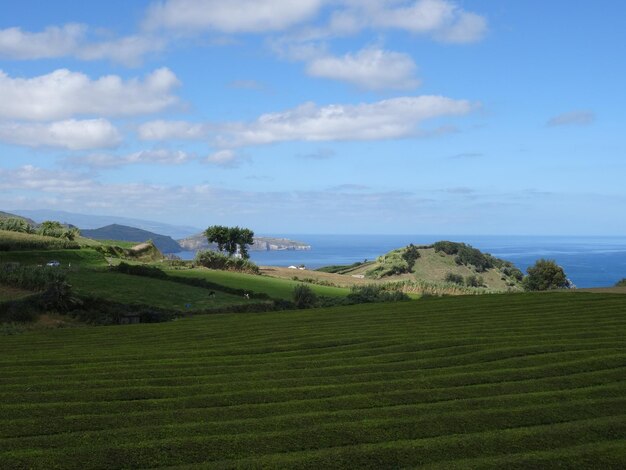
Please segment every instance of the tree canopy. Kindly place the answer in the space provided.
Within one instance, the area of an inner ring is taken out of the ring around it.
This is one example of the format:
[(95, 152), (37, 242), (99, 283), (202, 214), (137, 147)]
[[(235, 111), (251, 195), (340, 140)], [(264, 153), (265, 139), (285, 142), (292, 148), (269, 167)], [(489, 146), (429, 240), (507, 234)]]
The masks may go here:
[(556, 264), (555, 260), (540, 259), (532, 266), (527, 269), (528, 275), (524, 278), (523, 283), (524, 288), (529, 291), (541, 291), (565, 288), (569, 287), (569, 282), (563, 268)]
[(236, 226), (232, 227), (218, 225), (214, 225), (207, 228), (204, 233), (210, 243), (216, 243), (219, 251), (226, 252), (229, 256), (233, 256), (237, 251), (245, 259), (249, 258), (248, 247), (254, 243), (253, 239), (254, 235), (253, 231), (249, 229)]

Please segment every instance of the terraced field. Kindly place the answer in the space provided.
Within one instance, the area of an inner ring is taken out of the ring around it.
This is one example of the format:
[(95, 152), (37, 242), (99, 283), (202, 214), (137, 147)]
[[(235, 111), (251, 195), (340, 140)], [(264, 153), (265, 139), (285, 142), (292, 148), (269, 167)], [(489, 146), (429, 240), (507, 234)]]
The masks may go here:
[(0, 466), (4, 468), (130, 468), (153, 467), (194, 468), (468, 468), (625, 468), (626, 458), (626, 295), (557, 293), (424, 299), (420, 301), (289, 312), (213, 315), (160, 324), (41, 331), (0, 338)]

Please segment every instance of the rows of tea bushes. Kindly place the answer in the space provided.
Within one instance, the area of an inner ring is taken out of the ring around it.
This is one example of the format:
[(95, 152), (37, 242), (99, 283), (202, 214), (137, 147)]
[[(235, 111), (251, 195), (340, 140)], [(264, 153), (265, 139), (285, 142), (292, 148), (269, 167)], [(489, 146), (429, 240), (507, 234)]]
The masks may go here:
[(0, 460), (5, 468), (143, 468), (147, 467), (208, 468), (622, 468), (626, 460), (626, 295), (555, 293), (433, 298), (394, 304), (366, 304), (337, 308), (250, 314), (209, 315), (160, 324), (40, 331), (3, 337), (0, 343)]

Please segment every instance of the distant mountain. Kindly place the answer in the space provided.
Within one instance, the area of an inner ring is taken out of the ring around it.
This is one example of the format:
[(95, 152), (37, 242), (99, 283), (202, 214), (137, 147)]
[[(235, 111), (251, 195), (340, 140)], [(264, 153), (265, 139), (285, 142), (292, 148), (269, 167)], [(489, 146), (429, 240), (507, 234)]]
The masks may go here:
[[(284, 238), (268, 237), (255, 237), (253, 238), (254, 242), (249, 248), (250, 251), (267, 251), (290, 250), (310, 250), (311, 246), (305, 243)], [(183, 249), (189, 251), (193, 251), (209, 249), (217, 249), (217, 244), (209, 244), (207, 239), (203, 232), (183, 239), (179, 239), (178, 242)]]
[(46, 220), (54, 220), (74, 225), (83, 229), (96, 229), (107, 225), (116, 224), (134, 227), (144, 230), (178, 239), (186, 237), (201, 231), (199, 228), (188, 226), (179, 226), (158, 222), (124, 217), (80, 214), (63, 211), (49, 210), (15, 210), (13, 212), (22, 216), (31, 218), (40, 223)]
[(181, 246), (169, 236), (160, 235), (152, 232), (133, 227), (116, 224), (112, 224), (107, 226), (96, 229), (81, 229), (81, 236), (97, 240), (114, 240), (136, 242), (144, 242), (148, 240), (152, 240), (155, 246), (163, 253), (176, 253), (182, 251)]
[(35, 221), (29, 218), (21, 216), (16, 214), (0, 211), (0, 219), (9, 218), (14, 218), (24, 220), (24, 221), (32, 226), (36, 226), (37, 224)]

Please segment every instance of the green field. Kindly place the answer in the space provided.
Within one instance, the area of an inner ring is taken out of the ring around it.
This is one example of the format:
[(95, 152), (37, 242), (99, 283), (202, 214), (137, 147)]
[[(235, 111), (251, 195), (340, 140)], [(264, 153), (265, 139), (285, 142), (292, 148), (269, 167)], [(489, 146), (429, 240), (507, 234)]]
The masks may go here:
[(70, 265), (75, 268), (80, 266), (89, 268), (107, 266), (107, 262), (103, 254), (91, 249), (84, 249), (77, 250), (41, 250), (0, 252), (0, 263), (13, 262), (17, 262), (28, 265), (45, 265), (48, 261), (56, 260), (60, 262), (62, 267), (66, 268)]
[[(233, 288), (249, 290), (253, 292), (262, 293), (267, 293), (270, 297), (291, 300), (293, 296), (293, 290), (296, 285), (301, 284), (301, 282), (270, 277), (233, 272), (204, 269), (193, 269), (189, 270), (174, 270), (168, 271), (168, 274), (175, 276), (201, 278), (222, 285)], [(314, 292), (318, 295), (329, 297), (344, 297), (349, 293), (349, 289), (308, 284)]]
[(555, 468), (625, 468), (626, 456), (626, 295), (556, 293), (434, 298), (396, 304), (373, 304), (292, 312), (210, 315), (158, 324), (33, 331), (0, 339), (0, 460), (2, 468), (133, 468), (154, 467), (197, 468), (494, 468), (518, 469)]
[(190, 310), (200, 310), (245, 303), (247, 299), (215, 290), (213, 297), (209, 297), (210, 290), (203, 288), (185, 285), (168, 281), (113, 272), (109, 272), (82, 270), (79, 272), (70, 273), (69, 280), (78, 295), (89, 295), (120, 303), (149, 305), (167, 309), (187, 310), (186, 305), (191, 304)]

